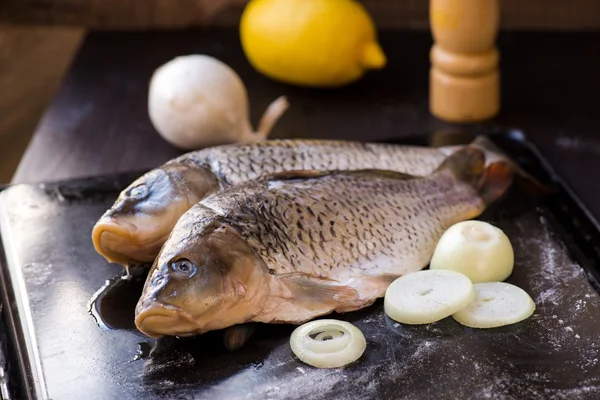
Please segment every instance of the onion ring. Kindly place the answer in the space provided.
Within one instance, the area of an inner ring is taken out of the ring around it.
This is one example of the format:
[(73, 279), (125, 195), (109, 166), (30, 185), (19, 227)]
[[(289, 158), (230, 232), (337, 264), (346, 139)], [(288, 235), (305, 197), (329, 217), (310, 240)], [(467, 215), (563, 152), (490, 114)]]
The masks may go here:
[(331, 319), (320, 320), (312, 321), (296, 328), (292, 334), (290, 340), (290, 346), (295, 355), (302, 361), (312, 366), (320, 368), (336, 368), (344, 366), (353, 362), (360, 358), (366, 348), (366, 341), (361, 331), (353, 325), (347, 322)]

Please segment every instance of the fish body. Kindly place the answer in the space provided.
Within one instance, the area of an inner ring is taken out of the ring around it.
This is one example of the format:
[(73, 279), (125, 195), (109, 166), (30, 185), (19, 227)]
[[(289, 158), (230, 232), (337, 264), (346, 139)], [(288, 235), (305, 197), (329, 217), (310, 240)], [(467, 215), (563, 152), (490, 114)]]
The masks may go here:
[(99, 220), (93, 229), (92, 236), (95, 249), (109, 261), (123, 264), (152, 262), (180, 216), (204, 197), (229, 186), (255, 179), (264, 175), (291, 170), (338, 170), (383, 169), (406, 173), (418, 176), (428, 176), (447, 158), (445, 152), (434, 148), (344, 141), (318, 140), (272, 140), (254, 144), (245, 144), (217, 146), (183, 155), (143, 175), (122, 192), (114, 204)]
[(442, 233), (453, 224), (479, 215), (510, 183), (510, 176), (502, 166), (485, 168), (483, 152), (466, 148), (450, 156), (436, 172), (425, 178), (416, 178), (395, 172), (370, 170), (325, 172), (303, 171), (283, 173), (227, 188), (201, 201), (184, 214), (174, 228), (153, 266), (136, 310), (136, 324), (141, 331), (151, 336), (173, 335), (186, 336), (248, 322), (297, 324), (332, 311), (345, 312), (364, 308), (382, 296), (392, 279), (426, 266)]
[(426, 176), (433, 172), (446, 157), (445, 152), (431, 147), (335, 140), (271, 140), (247, 145), (229, 145), (214, 147), (186, 154), (169, 162), (173, 163), (192, 162), (205, 167), (215, 174), (221, 183), (227, 185), (234, 185), (258, 178), (264, 175), (293, 170), (320, 170), (324, 171), (335, 170), (384, 169), (401, 172), (417, 176)]

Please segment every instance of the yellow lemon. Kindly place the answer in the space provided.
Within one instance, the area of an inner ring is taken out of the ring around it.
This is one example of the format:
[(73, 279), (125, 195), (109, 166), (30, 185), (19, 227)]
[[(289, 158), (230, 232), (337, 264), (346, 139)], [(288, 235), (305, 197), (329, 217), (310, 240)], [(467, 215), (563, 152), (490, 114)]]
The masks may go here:
[(359, 79), (367, 70), (382, 68), (386, 63), (386, 58), (377, 41), (375, 28), (372, 20), (362, 5), (353, 0), (251, 0), (245, 9), (241, 19), (240, 32), (243, 49), (250, 63), (260, 72), (274, 79), (298, 85), (321, 87), (330, 87), (341, 86)]

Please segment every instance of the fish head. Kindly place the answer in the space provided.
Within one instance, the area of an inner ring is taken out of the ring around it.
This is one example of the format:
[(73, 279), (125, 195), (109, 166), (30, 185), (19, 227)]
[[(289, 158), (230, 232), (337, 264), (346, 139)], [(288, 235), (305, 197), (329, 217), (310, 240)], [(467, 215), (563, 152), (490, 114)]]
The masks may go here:
[(190, 164), (173, 163), (153, 170), (136, 180), (121, 193), (115, 203), (97, 222), (92, 232), (92, 238), (96, 250), (110, 262), (125, 264), (144, 262), (153, 262), (176, 222), (188, 209), (207, 195), (217, 190), (219, 185), (215, 175), (206, 168)]
[[(212, 220), (197, 223), (193, 226), (178, 223), (162, 250), (149, 275), (142, 295), (137, 305), (135, 323), (140, 331), (151, 337), (172, 336), (190, 336), (246, 322), (264, 306), (268, 293), (268, 273), (264, 262), (252, 249), (241, 235), (233, 228), (224, 223)], [(198, 224), (203, 226), (198, 230)]]

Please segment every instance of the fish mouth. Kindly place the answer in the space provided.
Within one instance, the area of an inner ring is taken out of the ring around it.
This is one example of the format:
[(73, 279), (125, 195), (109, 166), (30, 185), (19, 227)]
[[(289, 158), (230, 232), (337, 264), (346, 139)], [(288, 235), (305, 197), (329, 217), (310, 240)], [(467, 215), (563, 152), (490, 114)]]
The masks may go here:
[(133, 263), (144, 263), (153, 262), (166, 238), (160, 234), (157, 239), (152, 238), (148, 241), (141, 242), (139, 236), (141, 232), (135, 224), (128, 222), (119, 220), (109, 217), (102, 217), (94, 227), (92, 233), (92, 240), (95, 248), (98, 253), (105, 257), (108, 262), (115, 263), (119, 263), (125, 265)]
[(183, 337), (192, 336), (201, 332), (198, 326), (189, 314), (178, 307), (159, 303), (154, 303), (147, 307), (143, 308), (141, 312), (137, 313), (135, 320), (135, 324), (139, 331), (152, 338), (159, 338), (163, 336), (174, 336)]

